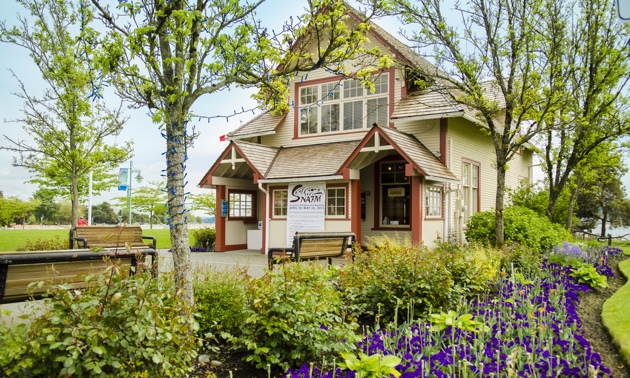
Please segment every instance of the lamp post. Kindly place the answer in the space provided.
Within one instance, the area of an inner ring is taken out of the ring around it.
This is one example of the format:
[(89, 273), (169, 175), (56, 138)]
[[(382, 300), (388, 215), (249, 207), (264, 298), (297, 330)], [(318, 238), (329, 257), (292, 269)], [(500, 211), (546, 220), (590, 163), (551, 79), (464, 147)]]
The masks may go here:
[(134, 172), (137, 172), (136, 180), (140, 183), (141, 182), (143, 178), (141, 174), (140, 170), (134, 170), (133, 167), (133, 163), (130, 159), (129, 176), (129, 184), (127, 189), (128, 203), (128, 207), (129, 211), (128, 216), (128, 224), (131, 225), (132, 223), (132, 176)]

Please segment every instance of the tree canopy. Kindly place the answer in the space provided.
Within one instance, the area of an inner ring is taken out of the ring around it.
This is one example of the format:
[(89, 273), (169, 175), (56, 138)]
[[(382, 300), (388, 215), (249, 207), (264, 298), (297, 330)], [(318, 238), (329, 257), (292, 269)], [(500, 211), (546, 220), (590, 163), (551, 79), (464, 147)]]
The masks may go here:
[(89, 172), (93, 171), (95, 193), (113, 186), (114, 176), (106, 173), (127, 158), (131, 151), (130, 144), (126, 143), (121, 147), (107, 143), (107, 138), (119, 135), (125, 121), (121, 114), (121, 107), (110, 111), (101, 101), (97, 101), (100, 94), (93, 80), (94, 70), (86, 56), (96, 45), (96, 32), (89, 27), (90, 14), (79, 9), (74, 2), (66, 0), (18, 0), (30, 17), (19, 15), (17, 26), (10, 26), (4, 21), (0, 22), (0, 41), (26, 48), (35, 63), (47, 88), (39, 97), (30, 93), (18, 77), (21, 91), (16, 95), (24, 101), (23, 117), (13, 121), (20, 124), (29, 135), (30, 140), (17, 140), (4, 136), (8, 144), (0, 148), (16, 153), (13, 165), (24, 167), (35, 176), (29, 180), (72, 200), (72, 223), (76, 224), (78, 217), (79, 197), (87, 194)]

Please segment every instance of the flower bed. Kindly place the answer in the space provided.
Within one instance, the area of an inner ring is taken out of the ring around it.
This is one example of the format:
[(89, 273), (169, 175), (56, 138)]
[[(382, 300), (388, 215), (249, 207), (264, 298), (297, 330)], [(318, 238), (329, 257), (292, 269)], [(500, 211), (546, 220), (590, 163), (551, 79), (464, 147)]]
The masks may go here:
[[(604, 377), (611, 376), (609, 369), (602, 364), (600, 356), (594, 352), (585, 337), (577, 312), (580, 294), (591, 289), (588, 285), (579, 283), (571, 275), (575, 269), (570, 265), (560, 265), (556, 263), (544, 263), (541, 277), (525, 278), (516, 274), (504, 277), (498, 282), (492, 295), (455, 306), (457, 311), (433, 317), (433, 322), (417, 322), (392, 329), (382, 329), (366, 336), (359, 345), (359, 349), (368, 355), (394, 355), (402, 360), (396, 367), (403, 377), (419, 377), (430, 376), (443, 377), (466, 376), (591, 376)], [(608, 264), (608, 258), (621, 253), (619, 249), (607, 248), (596, 252), (579, 250), (564, 246), (555, 253), (581, 257), (581, 261), (593, 263), (599, 274), (614, 275)], [(324, 371), (310, 365), (304, 365), (299, 370), (289, 370), (289, 377), (357, 377), (357, 372), (324, 367)], [(441, 327), (437, 320), (448, 326)]]

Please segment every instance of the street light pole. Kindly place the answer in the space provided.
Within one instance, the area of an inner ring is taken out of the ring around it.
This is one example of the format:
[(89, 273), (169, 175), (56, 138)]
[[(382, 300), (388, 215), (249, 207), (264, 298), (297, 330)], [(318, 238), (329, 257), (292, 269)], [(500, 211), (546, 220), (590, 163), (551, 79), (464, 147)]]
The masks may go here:
[(140, 171), (141, 170), (134, 170), (133, 167), (133, 163), (131, 159), (130, 161), (129, 174), (129, 184), (127, 189), (128, 201), (128, 224), (131, 225), (132, 223), (132, 176), (135, 171), (139, 174), (135, 177), (140, 183), (142, 179), (142, 177)]

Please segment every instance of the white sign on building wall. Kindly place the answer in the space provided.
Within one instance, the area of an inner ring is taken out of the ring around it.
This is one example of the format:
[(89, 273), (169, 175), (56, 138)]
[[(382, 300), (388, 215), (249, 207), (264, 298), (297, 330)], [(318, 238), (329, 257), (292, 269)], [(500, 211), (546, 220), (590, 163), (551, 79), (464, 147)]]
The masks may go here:
[(290, 184), (288, 188), (287, 217), (287, 247), (291, 247), (294, 235), (296, 231), (324, 231), (325, 223), (325, 207), (326, 187), (325, 182), (307, 182), (303, 183), (296, 183)]

